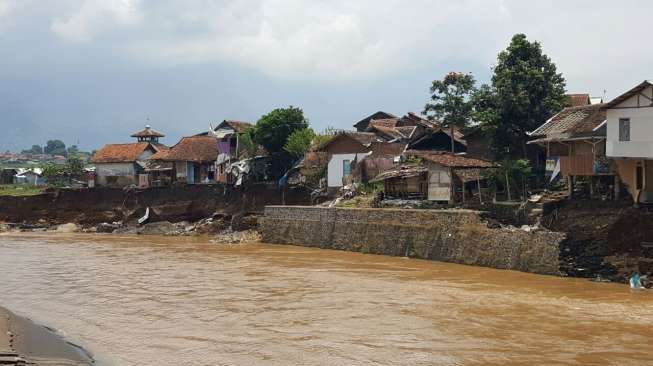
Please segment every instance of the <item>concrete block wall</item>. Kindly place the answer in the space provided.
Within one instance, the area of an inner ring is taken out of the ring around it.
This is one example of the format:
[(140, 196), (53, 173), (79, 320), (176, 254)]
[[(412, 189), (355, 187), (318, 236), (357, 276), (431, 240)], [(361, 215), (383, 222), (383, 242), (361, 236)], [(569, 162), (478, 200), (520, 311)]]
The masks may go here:
[(267, 206), (259, 227), (265, 243), (287, 244), (397, 256), (408, 256), (418, 258), (554, 275), (559, 274), (559, 243), (566, 238), (564, 234), (546, 231), (527, 232), (515, 229), (490, 229), (481, 221), (480, 212), (467, 210), (418, 210), (396, 209), (349, 209), (297, 206)]

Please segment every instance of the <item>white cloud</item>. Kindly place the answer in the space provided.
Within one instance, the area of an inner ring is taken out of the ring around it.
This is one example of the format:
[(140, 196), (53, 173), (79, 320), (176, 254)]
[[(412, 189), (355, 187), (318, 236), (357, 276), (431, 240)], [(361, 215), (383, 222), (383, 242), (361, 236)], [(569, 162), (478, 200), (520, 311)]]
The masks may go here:
[[(542, 42), (545, 49), (571, 81), (569, 87), (581, 90), (585, 84), (597, 90), (598, 78), (611, 78), (605, 71), (612, 70), (613, 81), (623, 77), (621, 67), (629, 64), (629, 72), (648, 72), (647, 64), (653, 53), (646, 45), (653, 2), (641, 0), (611, 1), (581, 0), (565, 3), (563, 12), (558, 2), (510, 0), (222, 0), (74, 0), (75, 4), (67, 14), (57, 14), (51, 24), (51, 30), (66, 40), (98, 44), (150, 65), (169, 65), (219, 62), (249, 67), (280, 79), (346, 80), (362, 78), (377, 78), (434, 65), (492, 65), (498, 51), (505, 48), (512, 34), (522, 32)], [(633, 76), (637, 80), (651, 75)]]
[(5, 31), (9, 26), (11, 21), (11, 17), (12, 13), (16, 7), (16, 0), (0, 0), (0, 32)]
[[(98, 35), (121, 34), (121, 26), (132, 25), (134, 32), (125, 34), (115, 42), (130, 55), (148, 62), (170, 64), (224, 62), (247, 66), (279, 78), (302, 79), (346, 79), (376, 77), (438, 60), (445, 60), (454, 56), (461, 58), (473, 58), (483, 51), (475, 40), (479, 37), (467, 37), (469, 31), (479, 30), (483, 27), (497, 27), (506, 16), (499, 0), (434, 1), (414, 0), (409, 3), (397, 0), (379, 1), (319, 0), (310, 2), (302, 0), (279, 0), (189, 1), (185, 2), (161, 1), (138, 4), (127, 1), (95, 1), (87, 0), (70, 16), (56, 19), (51, 27), (54, 32), (69, 40), (89, 42)], [(451, 32), (462, 19), (466, 19), (468, 29), (460, 32)]]
[(71, 15), (65, 18), (56, 18), (51, 25), (51, 30), (62, 37), (71, 41), (80, 42), (87, 42), (93, 39), (94, 35), (104, 32), (110, 32), (121, 26), (136, 24), (141, 19), (138, 10), (138, 0), (84, 0), (76, 11)]

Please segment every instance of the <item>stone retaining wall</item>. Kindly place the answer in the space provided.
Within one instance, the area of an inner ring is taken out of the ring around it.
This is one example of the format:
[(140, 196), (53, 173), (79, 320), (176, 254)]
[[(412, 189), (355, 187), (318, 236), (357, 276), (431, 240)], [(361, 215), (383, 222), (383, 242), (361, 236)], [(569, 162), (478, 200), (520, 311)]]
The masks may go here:
[(467, 210), (417, 210), (395, 209), (351, 209), (293, 206), (266, 206), (264, 218), (260, 220), (260, 229), (264, 242), (353, 251), (368, 253), (411, 257), (545, 274), (559, 275), (559, 243), (565, 239), (565, 234), (547, 231), (528, 232), (515, 229), (490, 229), (481, 221), (480, 212)]

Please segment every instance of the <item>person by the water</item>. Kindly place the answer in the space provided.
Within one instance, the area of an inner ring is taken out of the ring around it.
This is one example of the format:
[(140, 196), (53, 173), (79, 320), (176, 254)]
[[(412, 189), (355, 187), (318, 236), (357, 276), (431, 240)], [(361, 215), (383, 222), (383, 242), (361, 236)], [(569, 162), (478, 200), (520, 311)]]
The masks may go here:
[(641, 282), (641, 278), (638, 272), (634, 272), (630, 278), (630, 287), (633, 289), (642, 289), (643, 287)]

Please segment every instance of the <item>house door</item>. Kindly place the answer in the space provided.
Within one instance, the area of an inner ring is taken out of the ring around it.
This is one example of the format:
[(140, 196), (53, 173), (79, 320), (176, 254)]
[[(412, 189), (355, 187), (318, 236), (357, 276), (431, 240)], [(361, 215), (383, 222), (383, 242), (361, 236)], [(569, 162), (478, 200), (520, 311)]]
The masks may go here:
[(429, 169), (428, 199), (432, 201), (449, 201), (451, 197), (451, 177), (448, 169), (438, 165), (432, 165)]

